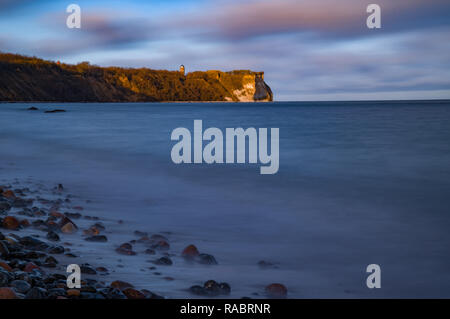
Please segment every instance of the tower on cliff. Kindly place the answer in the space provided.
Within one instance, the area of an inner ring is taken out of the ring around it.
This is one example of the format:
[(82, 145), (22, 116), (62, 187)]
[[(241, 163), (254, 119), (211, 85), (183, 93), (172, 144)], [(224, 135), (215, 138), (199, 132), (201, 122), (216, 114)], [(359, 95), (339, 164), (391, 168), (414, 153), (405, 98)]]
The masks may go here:
[(185, 73), (185, 66), (183, 65), (180, 66), (180, 71), (179, 71), (184, 77)]

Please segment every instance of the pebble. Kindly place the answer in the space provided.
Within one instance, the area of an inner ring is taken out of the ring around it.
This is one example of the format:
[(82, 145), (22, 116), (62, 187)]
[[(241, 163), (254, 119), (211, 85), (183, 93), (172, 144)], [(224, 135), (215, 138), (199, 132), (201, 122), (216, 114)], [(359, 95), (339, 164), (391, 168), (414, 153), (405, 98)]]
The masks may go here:
[(4, 288), (0, 288), (0, 299), (18, 299), (18, 297), (16, 293), (15, 293), (13, 289), (6, 287), (2, 287)]
[(19, 228), (20, 224), (18, 220), (15, 217), (11, 216), (5, 216), (7, 217), (3, 218), (2, 226), (7, 229), (10, 230), (16, 230)]
[(53, 231), (49, 231), (51, 232), (48, 232), (46, 238), (51, 241), (55, 242), (60, 241), (60, 236), (59, 238), (58, 234)]
[(23, 280), (15, 280), (10, 283), (10, 286), (14, 288), (17, 292), (25, 294), (26, 293), (31, 289), (31, 285), (27, 282)]
[(125, 296), (129, 299), (144, 299), (146, 298), (144, 294), (141, 292), (133, 288), (127, 288), (122, 291)]
[(218, 264), (214, 256), (207, 254), (200, 254), (194, 259), (197, 261), (201, 264), (210, 265), (216, 265)]
[(117, 280), (117, 281), (112, 282), (110, 285), (110, 287), (117, 289), (121, 291), (126, 289), (129, 288), (134, 288), (134, 286), (132, 284), (122, 281)]

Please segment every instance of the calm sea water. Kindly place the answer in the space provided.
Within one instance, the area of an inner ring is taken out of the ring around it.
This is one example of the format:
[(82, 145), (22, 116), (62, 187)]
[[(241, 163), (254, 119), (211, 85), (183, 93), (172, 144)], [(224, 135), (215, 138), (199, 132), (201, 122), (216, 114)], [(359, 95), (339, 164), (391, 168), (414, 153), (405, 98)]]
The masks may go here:
[[(173, 232), (176, 248), (194, 242), (204, 251), (214, 254), (221, 264), (218, 268), (196, 269), (172, 268), (186, 276), (184, 284), (215, 278), (231, 282), (234, 297), (248, 296), (270, 282), (284, 282), (294, 297), (450, 297), (450, 101), (412, 101), (407, 102), (348, 102), (237, 104), (204, 103), (200, 104), (32, 104), (41, 110), (34, 112), (25, 111), (31, 104), (0, 104), (0, 176), (2, 180), (30, 177), (51, 183), (62, 182), (80, 195), (95, 198), (98, 214), (131, 220), (143, 230)], [(194, 119), (202, 119), (204, 127), (260, 127), (280, 129), (280, 169), (277, 175), (259, 175), (259, 165), (174, 165), (170, 158), (172, 130), (178, 127), (193, 129)], [(375, 263), (382, 267), (382, 289), (370, 290), (365, 286), (366, 266)], [(279, 263), (279, 269), (261, 270), (255, 265), (261, 260)], [(170, 296), (183, 296), (178, 285), (160, 288)], [(44, 114), (42, 109), (65, 108), (68, 113)]]

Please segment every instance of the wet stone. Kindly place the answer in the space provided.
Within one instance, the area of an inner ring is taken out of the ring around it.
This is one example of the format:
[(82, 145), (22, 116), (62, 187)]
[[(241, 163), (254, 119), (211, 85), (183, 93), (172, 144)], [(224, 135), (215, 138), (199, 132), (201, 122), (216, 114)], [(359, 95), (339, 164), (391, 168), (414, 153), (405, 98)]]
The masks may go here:
[(51, 232), (48, 232), (46, 238), (51, 241), (55, 242), (60, 241), (60, 237), (53, 231), (49, 231)]
[(93, 236), (85, 238), (86, 241), (93, 242), (107, 242), (107, 237), (103, 235), (97, 235)]
[(15, 280), (10, 283), (10, 286), (14, 288), (17, 292), (25, 294), (26, 293), (30, 290), (31, 286), (29, 283), (23, 280)]

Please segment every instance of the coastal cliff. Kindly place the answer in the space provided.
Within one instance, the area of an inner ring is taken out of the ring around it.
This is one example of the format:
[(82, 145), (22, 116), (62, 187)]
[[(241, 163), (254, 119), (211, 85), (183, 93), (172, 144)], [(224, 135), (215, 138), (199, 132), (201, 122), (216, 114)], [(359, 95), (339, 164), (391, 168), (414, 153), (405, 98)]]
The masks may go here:
[(65, 102), (164, 102), (193, 101), (197, 102), (218, 101), (240, 102), (273, 101), (273, 94), (270, 88), (264, 81), (264, 73), (245, 70), (226, 72), (219, 71), (193, 72), (186, 75), (180, 71), (153, 70), (145, 68), (133, 69), (128, 68), (110, 67), (105, 68), (91, 65), (85, 62), (76, 65), (62, 64), (40, 59), (11, 54), (0, 54), (0, 101), (16, 102), (20, 101)]

